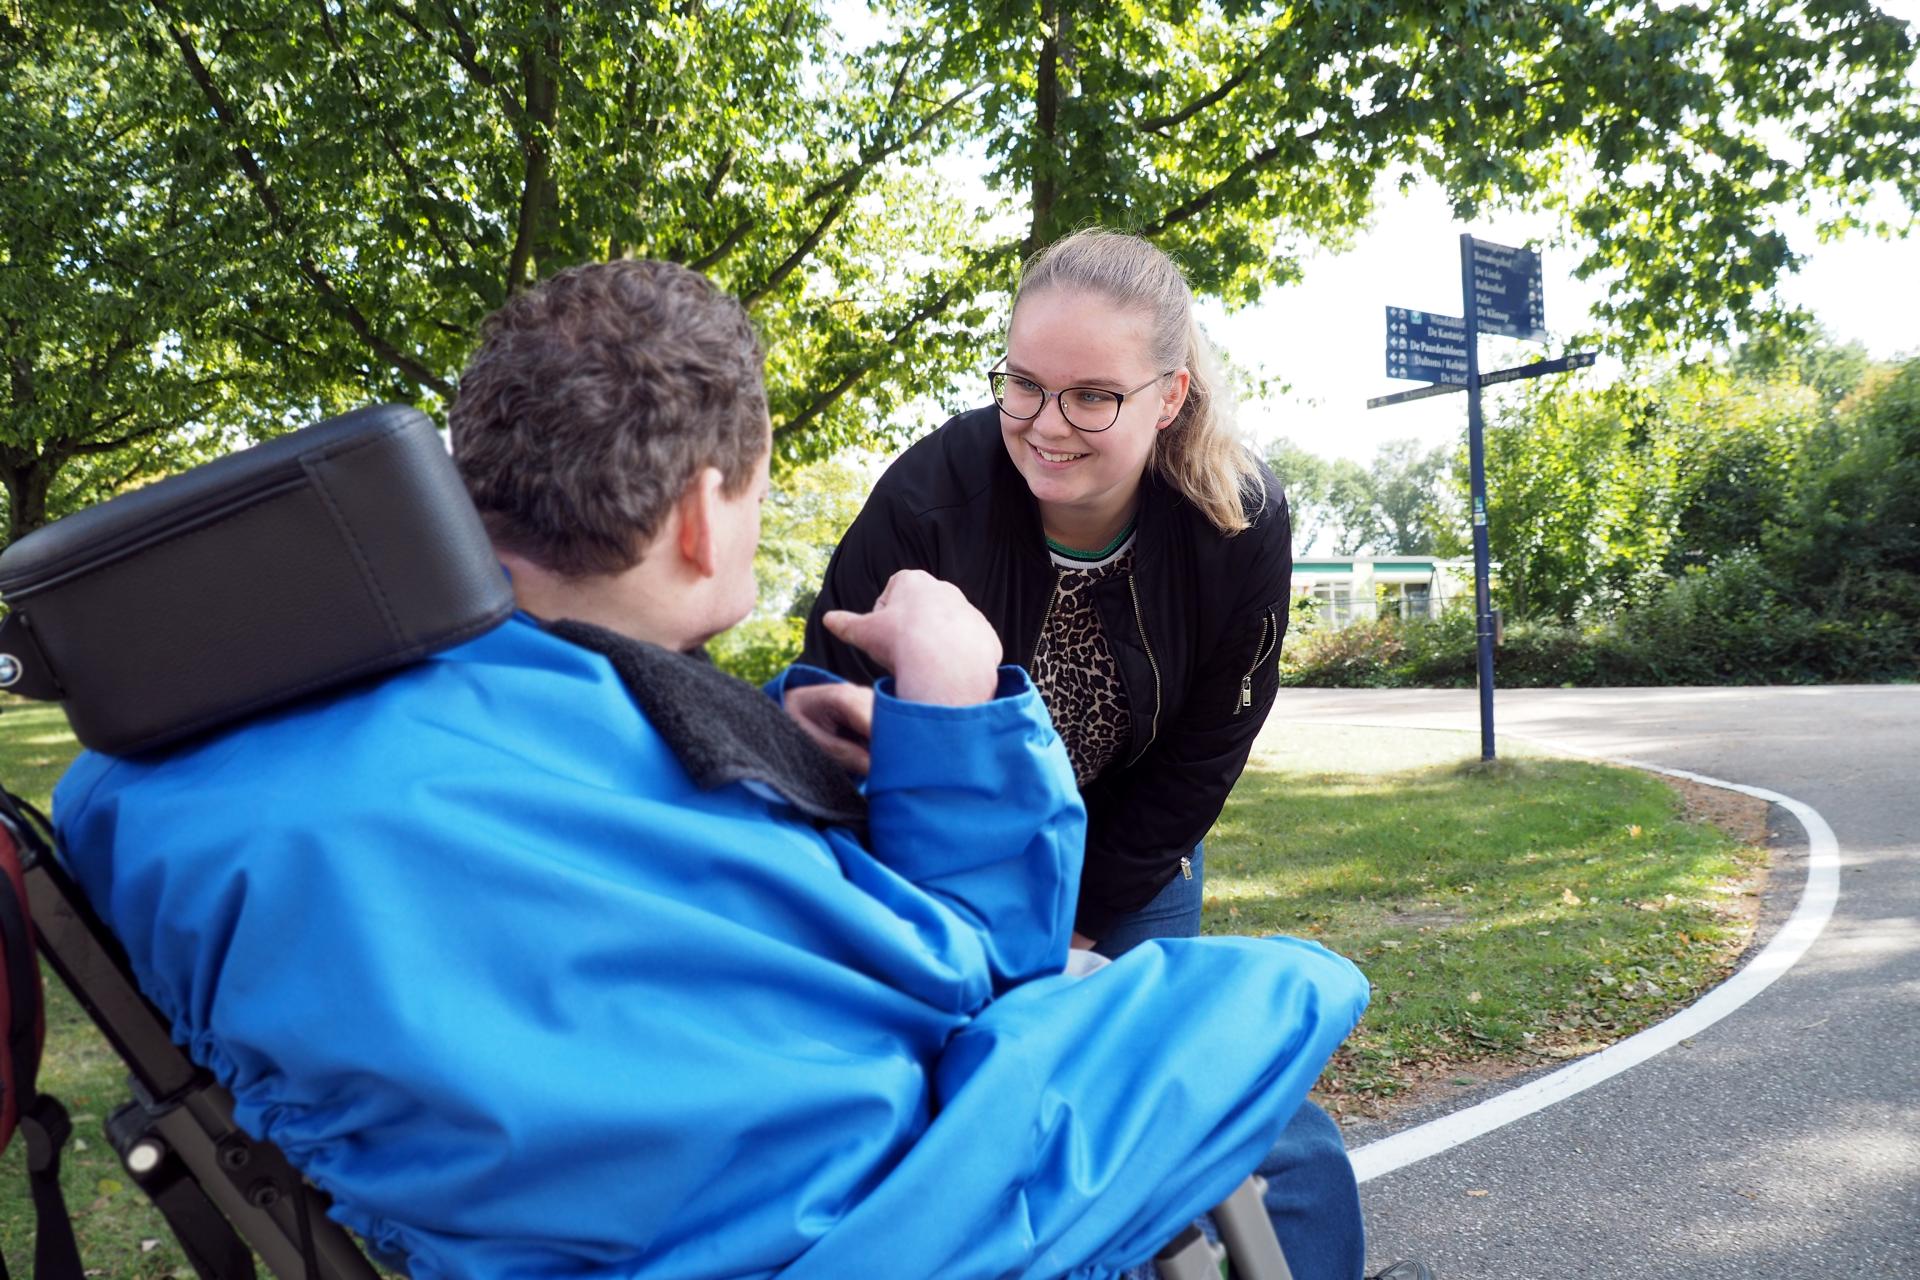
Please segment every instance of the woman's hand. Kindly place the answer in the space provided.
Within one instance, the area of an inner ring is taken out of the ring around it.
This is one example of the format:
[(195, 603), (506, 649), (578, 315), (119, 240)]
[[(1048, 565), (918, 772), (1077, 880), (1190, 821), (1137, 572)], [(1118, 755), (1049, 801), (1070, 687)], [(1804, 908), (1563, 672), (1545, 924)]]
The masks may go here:
[(955, 706), (972, 705), (990, 700), (997, 690), (1002, 644), (993, 627), (956, 587), (919, 569), (896, 571), (869, 613), (858, 614), (845, 610), (829, 610), (820, 621), (835, 637), (862, 650), (894, 674), (897, 696), (908, 701)]
[(871, 688), (848, 683), (820, 683), (788, 690), (784, 695), (784, 708), (800, 728), (830, 757), (851, 773), (865, 776), (870, 770), (870, 751), (874, 698)]
[(1081, 950), (1090, 950), (1098, 945), (1097, 940), (1089, 938), (1074, 930), (1071, 938), (1070, 949)]

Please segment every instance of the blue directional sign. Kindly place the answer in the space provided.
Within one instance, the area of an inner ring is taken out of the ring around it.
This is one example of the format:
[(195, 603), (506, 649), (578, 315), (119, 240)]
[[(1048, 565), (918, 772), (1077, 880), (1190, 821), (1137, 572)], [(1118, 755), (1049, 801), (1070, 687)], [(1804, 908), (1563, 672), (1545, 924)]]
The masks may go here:
[(1386, 373), (1391, 377), (1462, 386), (1466, 383), (1468, 356), (1464, 318), (1387, 306)]
[(1500, 334), (1531, 341), (1546, 342), (1540, 256), (1537, 252), (1472, 239), (1472, 298), (1469, 305), (1474, 308), (1479, 332)]

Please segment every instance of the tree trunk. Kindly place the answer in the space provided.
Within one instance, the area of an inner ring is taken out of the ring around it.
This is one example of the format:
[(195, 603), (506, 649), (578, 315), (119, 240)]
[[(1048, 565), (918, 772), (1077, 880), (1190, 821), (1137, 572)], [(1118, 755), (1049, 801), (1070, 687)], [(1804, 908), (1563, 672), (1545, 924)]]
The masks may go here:
[(1057, 127), (1060, 86), (1060, 0), (1042, 0), (1042, 24), (1044, 33), (1036, 70), (1036, 107), (1033, 148), (1032, 218), (1024, 256), (1030, 256), (1053, 240), (1053, 214), (1059, 191), (1058, 173), (1060, 168)]
[(51, 459), (41, 454), (22, 459), (17, 457), (0, 461), (0, 486), (4, 487), (8, 503), (6, 545), (48, 523), (47, 506), (51, 484), (66, 459)]
[(558, 206), (558, 184), (553, 172), (552, 151), (557, 114), (558, 71), (561, 52), (556, 24), (550, 23), (546, 37), (539, 46), (525, 50), (521, 63), (525, 87), (525, 123), (522, 141), (525, 165), (521, 205), (506, 280), (509, 295), (532, 284), (539, 278), (542, 258), (552, 253)]

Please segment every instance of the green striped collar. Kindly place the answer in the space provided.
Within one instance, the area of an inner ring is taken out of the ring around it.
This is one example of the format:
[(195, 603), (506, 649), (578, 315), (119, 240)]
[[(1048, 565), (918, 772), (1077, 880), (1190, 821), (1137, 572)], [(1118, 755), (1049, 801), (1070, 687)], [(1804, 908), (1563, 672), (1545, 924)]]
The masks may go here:
[(1070, 547), (1050, 537), (1046, 538), (1047, 546), (1056, 556), (1077, 562), (1096, 563), (1107, 560), (1120, 550), (1133, 535), (1138, 517), (1127, 524), (1111, 542), (1099, 550), (1089, 551)]

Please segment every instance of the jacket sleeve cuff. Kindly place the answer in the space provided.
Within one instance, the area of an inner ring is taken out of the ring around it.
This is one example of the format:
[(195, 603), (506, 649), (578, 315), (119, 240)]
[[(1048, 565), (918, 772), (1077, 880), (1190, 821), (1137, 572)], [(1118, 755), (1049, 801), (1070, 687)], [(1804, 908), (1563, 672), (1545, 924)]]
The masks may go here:
[(1076, 932), (1099, 943), (1105, 941), (1106, 935), (1118, 919), (1121, 913), (1088, 901), (1083, 893), (1076, 908), (1074, 927)]
[(783, 707), (786, 694), (791, 690), (813, 685), (828, 683), (848, 683), (844, 679), (823, 669), (801, 663), (795, 663), (768, 681), (763, 687), (763, 691), (779, 705)]

